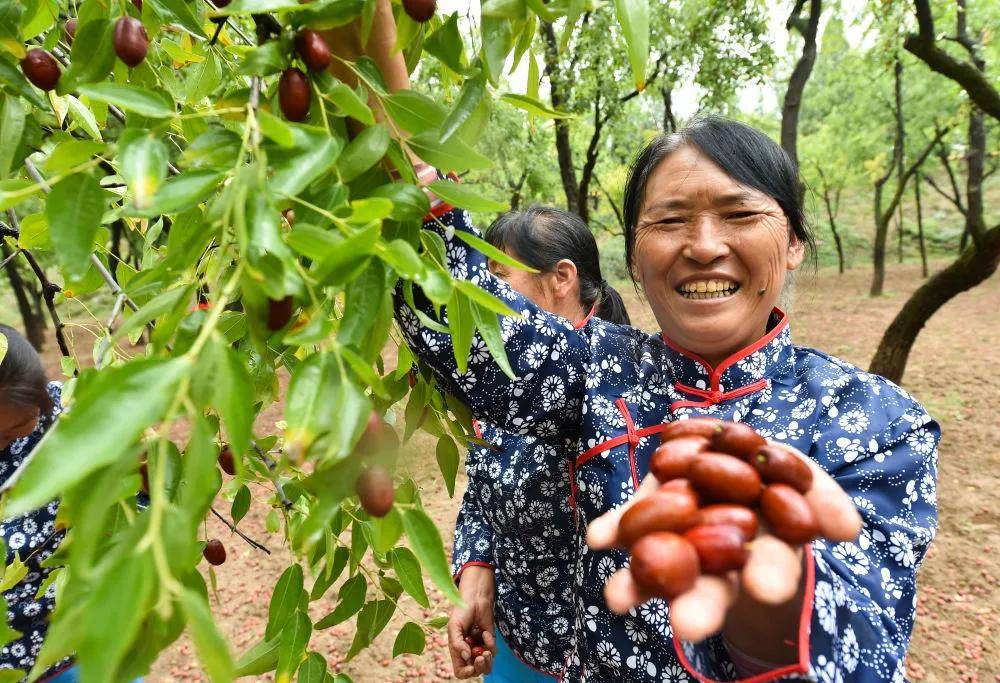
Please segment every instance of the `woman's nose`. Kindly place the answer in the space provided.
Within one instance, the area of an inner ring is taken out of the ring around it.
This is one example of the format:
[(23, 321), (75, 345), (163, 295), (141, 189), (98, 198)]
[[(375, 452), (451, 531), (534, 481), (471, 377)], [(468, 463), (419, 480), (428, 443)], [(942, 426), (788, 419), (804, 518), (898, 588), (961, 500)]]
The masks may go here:
[(687, 258), (700, 263), (708, 264), (729, 253), (729, 248), (724, 238), (721, 223), (718, 217), (713, 215), (702, 215), (692, 222), (689, 231), (686, 244), (682, 253)]

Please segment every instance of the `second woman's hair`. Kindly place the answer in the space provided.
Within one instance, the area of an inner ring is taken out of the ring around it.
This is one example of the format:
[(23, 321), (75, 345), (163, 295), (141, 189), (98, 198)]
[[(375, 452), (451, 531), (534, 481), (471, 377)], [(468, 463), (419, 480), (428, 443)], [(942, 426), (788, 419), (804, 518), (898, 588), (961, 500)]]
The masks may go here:
[(26, 339), (14, 329), (6, 325), (0, 324), (0, 335), (6, 337), (7, 348), (0, 365), (0, 401), (21, 407), (38, 406), (41, 415), (48, 415), (53, 410), (53, 402), (47, 390), (48, 382), (38, 354)]
[(581, 303), (588, 309), (596, 304), (596, 315), (606, 321), (618, 324), (631, 324), (622, 297), (602, 277), (598, 248), (593, 234), (583, 220), (575, 214), (551, 207), (532, 206), (524, 210), (507, 212), (495, 220), (486, 231), (485, 238), (493, 246), (515, 255), (522, 263), (542, 272), (551, 272), (560, 260), (567, 259), (575, 263), (579, 281)]

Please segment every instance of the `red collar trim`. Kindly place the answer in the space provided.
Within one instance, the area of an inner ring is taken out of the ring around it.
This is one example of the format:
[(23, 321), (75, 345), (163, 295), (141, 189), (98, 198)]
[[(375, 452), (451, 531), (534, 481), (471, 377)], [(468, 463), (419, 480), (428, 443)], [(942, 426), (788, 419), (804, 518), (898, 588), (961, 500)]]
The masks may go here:
[(788, 317), (780, 308), (775, 307), (772, 312), (780, 316), (778, 323), (767, 333), (755, 342), (736, 352), (724, 360), (715, 368), (701, 357), (677, 345), (661, 333), (661, 338), (668, 347), (692, 360), (701, 364), (709, 374), (711, 392), (721, 392), (720, 378), (729, 367), (759, 350), (775, 339), (788, 325)]
[(574, 329), (577, 330), (581, 329), (586, 326), (591, 319), (595, 315), (597, 307), (597, 302), (595, 301), (586, 317), (578, 324), (574, 324)]

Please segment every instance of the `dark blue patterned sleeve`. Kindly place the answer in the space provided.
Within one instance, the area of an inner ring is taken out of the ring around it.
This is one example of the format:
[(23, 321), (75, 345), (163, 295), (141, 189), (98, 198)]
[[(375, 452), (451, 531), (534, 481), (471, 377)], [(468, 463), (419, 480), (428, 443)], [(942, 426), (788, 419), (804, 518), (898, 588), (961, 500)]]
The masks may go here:
[(453, 576), (457, 582), (465, 568), (469, 566), (485, 566), (494, 567), (494, 536), (493, 527), (483, 512), (479, 492), (475, 487), (473, 473), (481, 459), (481, 454), (485, 446), (473, 445), (467, 457), (466, 467), (469, 483), (466, 489), (456, 522), (452, 559), (452, 570)]
[[(449, 272), (456, 278), (469, 281), (506, 303), (518, 316), (500, 316), (501, 335), (508, 360), (516, 379), (507, 376), (490, 354), (484, 341), (478, 333), (473, 337), (466, 373), (459, 372), (454, 356), (451, 334), (433, 328), (408, 305), (401, 285), (395, 294), (396, 318), (409, 345), (420, 359), (431, 367), (439, 384), (465, 402), (475, 417), (488, 421), (505, 431), (517, 434), (531, 434), (545, 438), (572, 438), (579, 429), (586, 366), (590, 355), (589, 346), (581, 331), (575, 330), (569, 321), (545, 311), (488, 272), (486, 257), (457, 237), (456, 233), (477, 234), (466, 211), (445, 207), (442, 216), (425, 221), (424, 228), (435, 232), (445, 241)], [(438, 319), (432, 306), (414, 286), (413, 301), (424, 316), (447, 326), (447, 312)]]
[[(805, 676), (822, 683), (838, 681), (905, 681), (905, 659), (915, 616), (916, 572), (936, 532), (937, 447), (940, 437), (939, 425), (901, 389), (879, 377), (862, 373), (851, 381), (832, 377), (833, 386), (823, 401), (827, 406), (815, 428), (813, 449), (809, 453), (853, 499), (863, 519), (863, 529), (857, 541), (835, 543), (819, 539), (811, 544), (807, 558), (806, 590), (797, 645), (798, 663), (771, 669), (753, 681)], [(709, 679), (739, 680), (738, 652), (729, 662), (728, 652), (716, 637), (696, 646), (686, 642), (682, 647), (689, 669)]]

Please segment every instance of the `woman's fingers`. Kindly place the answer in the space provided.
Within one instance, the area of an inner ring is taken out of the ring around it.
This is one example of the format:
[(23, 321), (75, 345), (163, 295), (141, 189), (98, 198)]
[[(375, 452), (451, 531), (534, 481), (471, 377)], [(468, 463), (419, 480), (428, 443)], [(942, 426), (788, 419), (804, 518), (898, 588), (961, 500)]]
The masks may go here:
[(791, 446), (778, 442), (769, 442), (773, 445), (790, 452), (808, 464), (813, 474), (813, 483), (811, 488), (804, 496), (815, 513), (819, 522), (822, 536), (834, 541), (851, 541), (856, 539), (862, 529), (862, 520), (851, 498), (836, 482), (833, 478), (814, 461)]
[(635, 582), (630, 570), (626, 568), (618, 571), (609, 579), (605, 587), (605, 598), (609, 608), (613, 612), (617, 614), (623, 614), (633, 607), (647, 600), (651, 597), (644, 593)]
[(447, 627), (449, 650), (453, 660), (453, 664), (457, 675), (459, 666), (467, 666), (471, 657), (471, 649), (464, 639), (464, 634), (466, 630), (466, 625), (461, 617), (454, 613), (448, 621)]
[(802, 569), (800, 550), (794, 549), (786, 543), (771, 535), (761, 535), (750, 544), (749, 556), (741, 574), (743, 590), (751, 597), (760, 602), (770, 604), (780, 604), (792, 599), (798, 590)]
[(674, 636), (684, 640), (697, 642), (722, 630), (728, 609), (735, 599), (737, 592), (734, 579), (719, 576), (703, 575), (696, 580), (694, 587), (670, 601), (670, 618)]
[(589, 524), (587, 532), (587, 541), (590, 547), (598, 550), (610, 548), (616, 545), (619, 522), (622, 516), (634, 503), (656, 491), (659, 486), (658, 480), (651, 474), (645, 477), (635, 495), (626, 503), (602, 515)]
[(492, 670), (493, 654), (488, 650), (474, 660), (474, 673), (477, 675), (484, 675), (489, 673)]

